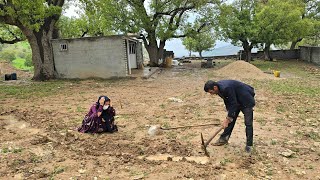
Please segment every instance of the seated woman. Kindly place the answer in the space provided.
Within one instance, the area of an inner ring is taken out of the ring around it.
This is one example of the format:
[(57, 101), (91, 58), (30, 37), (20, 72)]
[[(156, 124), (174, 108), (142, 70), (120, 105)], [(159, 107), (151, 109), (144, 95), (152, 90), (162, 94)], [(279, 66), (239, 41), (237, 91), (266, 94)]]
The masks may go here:
[(109, 132), (112, 133), (116, 131), (118, 131), (117, 127), (114, 123), (115, 110), (112, 106), (111, 101), (106, 95), (105, 98), (105, 103), (103, 107), (102, 115), (101, 115), (103, 119), (102, 126), (102, 127), (105, 132)]
[(103, 105), (105, 104), (106, 100), (106, 96), (100, 96), (95, 104), (92, 105), (89, 111), (86, 115), (82, 123), (82, 126), (78, 128), (78, 131), (84, 133), (94, 133), (101, 132), (102, 130), (101, 126), (102, 122), (102, 118), (101, 116), (103, 109)]

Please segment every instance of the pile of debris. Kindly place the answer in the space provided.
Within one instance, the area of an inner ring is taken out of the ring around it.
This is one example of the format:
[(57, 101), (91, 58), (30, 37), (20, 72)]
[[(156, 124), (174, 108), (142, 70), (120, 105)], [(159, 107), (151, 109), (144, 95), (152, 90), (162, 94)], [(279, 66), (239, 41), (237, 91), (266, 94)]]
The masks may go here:
[(229, 64), (218, 70), (215, 72), (220, 76), (222, 76), (237, 79), (272, 79), (273, 77), (272, 75), (268, 74), (265, 73), (255, 66), (247, 62), (240, 60)]

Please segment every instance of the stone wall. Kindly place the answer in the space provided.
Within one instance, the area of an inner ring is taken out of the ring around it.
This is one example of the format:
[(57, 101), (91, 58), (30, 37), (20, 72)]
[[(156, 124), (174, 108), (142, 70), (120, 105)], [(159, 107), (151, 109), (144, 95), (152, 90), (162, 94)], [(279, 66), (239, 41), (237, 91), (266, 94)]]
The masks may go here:
[(320, 65), (320, 47), (304, 46), (300, 46), (300, 59), (308, 62), (314, 63)]

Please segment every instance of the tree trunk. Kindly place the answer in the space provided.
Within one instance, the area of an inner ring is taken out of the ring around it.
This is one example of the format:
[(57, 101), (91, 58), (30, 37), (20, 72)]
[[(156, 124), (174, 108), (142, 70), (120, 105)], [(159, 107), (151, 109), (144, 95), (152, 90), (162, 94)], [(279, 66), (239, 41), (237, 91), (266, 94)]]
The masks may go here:
[(251, 53), (252, 45), (250, 45), (248, 41), (244, 41), (242, 42), (246, 57), (245, 61), (248, 62), (252, 61), (251, 60)]
[(149, 39), (148, 38), (149, 43), (148, 44), (145, 40), (145, 46), (149, 55), (150, 61), (150, 66), (156, 67), (154, 66), (159, 66), (159, 61), (160, 59), (164, 60), (163, 59), (164, 48), (166, 40), (161, 40), (160, 43), (159, 48), (157, 42), (155, 38)]
[(150, 66), (157, 66), (158, 64), (158, 49), (156, 41), (154, 44), (154, 42), (152, 43), (150, 42), (146, 47), (147, 51), (149, 55), (150, 62)]
[(54, 22), (51, 22), (51, 23), (46, 26), (45, 26), (38, 31), (31, 30), (25, 27), (21, 28), (23, 33), (27, 38), (32, 50), (32, 60), (34, 67), (34, 73), (33, 80), (41, 81), (45, 80), (54, 79), (55, 77), (55, 73), (53, 55), (52, 49), (50, 41), (52, 38), (54, 26)]
[(191, 57), (191, 55), (192, 51), (190, 49), (189, 53), (189, 57)]
[(290, 50), (294, 50), (296, 46), (297, 43), (301, 41), (302, 41), (303, 38), (300, 38), (296, 40), (291, 43)]
[(272, 46), (268, 43), (265, 44), (264, 53), (264, 60), (267, 60), (272, 61), (272, 59), (270, 55), (270, 46)]
[(199, 51), (199, 55), (202, 60), (202, 51)]
[(158, 59), (161, 59), (163, 63), (164, 61), (164, 48), (166, 40), (161, 40), (160, 43), (158, 50)]

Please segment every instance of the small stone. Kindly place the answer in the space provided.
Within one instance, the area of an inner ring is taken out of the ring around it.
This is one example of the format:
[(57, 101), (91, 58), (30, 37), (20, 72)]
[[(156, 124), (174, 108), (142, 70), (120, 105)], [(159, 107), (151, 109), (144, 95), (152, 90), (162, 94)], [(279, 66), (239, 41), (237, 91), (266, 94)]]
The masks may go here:
[(14, 179), (16, 179), (20, 180), (21, 178), (21, 180), (25, 178), (24, 177), (22, 173), (14, 175)]
[(96, 177), (92, 178), (95, 180), (98, 180), (98, 178)]
[(320, 147), (320, 142), (314, 142), (314, 146), (316, 147)]
[(227, 175), (226, 174), (222, 174), (221, 173), (220, 178), (222, 180), (226, 179)]
[(172, 97), (168, 99), (171, 101), (174, 102), (182, 103), (183, 101), (182, 100), (177, 98)]
[(291, 145), (296, 144), (296, 142), (294, 141), (287, 141), (286, 144)]
[(83, 169), (79, 169), (78, 172), (81, 174), (83, 174), (87, 171)]
[(144, 174), (139, 174), (141, 175), (137, 175), (133, 177), (133, 180), (137, 180), (142, 179), (144, 178)]
[(284, 150), (286, 151), (280, 152), (281, 155), (288, 158), (292, 156), (294, 153), (294, 152), (289, 149)]
[(297, 171), (296, 174), (301, 176), (306, 174), (306, 172), (304, 171)]

